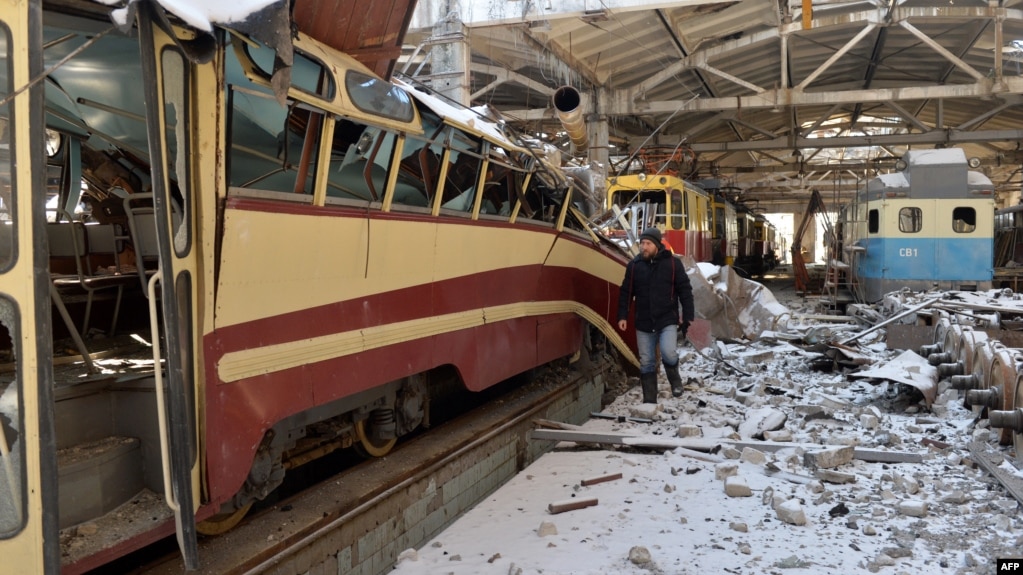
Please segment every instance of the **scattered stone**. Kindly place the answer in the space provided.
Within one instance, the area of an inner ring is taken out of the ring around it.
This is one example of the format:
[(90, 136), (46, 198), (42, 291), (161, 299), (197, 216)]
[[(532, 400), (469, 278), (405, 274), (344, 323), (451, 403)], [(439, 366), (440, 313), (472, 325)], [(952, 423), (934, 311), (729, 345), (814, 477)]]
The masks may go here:
[(744, 447), (741, 454), (740, 460), (757, 465), (764, 465), (767, 461), (764, 453), (756, 449), (749, 447)]
[(721, 449), (720, 454), (725, 458), (731, 460), (738, 460), (741, 456), (741, 452), (736, 448), (732, 446), (727, 446)]
[(715, 480), (723, 480), (738, 473), (738, 464), (733, 462), (722, 462), (715, 465)]
[(547, 521), (543, 521), (538, 528), (537, 531), (538, 536), (543, 537), (557, 535), (558, 531), (555, 524), (552, 522)]
[(650, 419), (654, 419), (663, 408), (662, 404), (657, 403), (640, 403), (629, 406), (630, 415), (637, 418)]
[(774, 566), (780, 569), (800, 569), (810, 567), (810, 563), (803, 560), (794, 555), (780, 560), (775, 563)]
[(873, 526), (869, 525), (864, 525), (862, 529), (862, 533), (867, 536), (875, 536), (877, 533), (876, 529)]
[(650, 563), (652, 559), (649, 551), (646, 547), (640, 546), (633, 546), (629, 552), (629, 561), (636, 565), (646, 565)]
[(415, 548), (411, 548), (403, 551), (399, 554), (395, 562), (399, 564), (404, 561), (419, 561), (418, 552)]
[(700, 427), (695, 425), (689, 424), (679, 425), (677, 432), (677, 437), (698, 437), (702, 436), (702, 431)]
[(725, 493), (730, 497), (747, 497), (752, 496), (752, 491), (744, 479), (736, 475), (725, 478)]
[(775, 510), (778, 518), (787, 523), (794, 525), (804, 525), (808, 522), (801, 504), (798, 499), (791, 499), (777, 506)]
[(776, 431), (765, 431), (763, 434), (765, 440), (777, 442), (789, 442), (793, 440), (793, 434), (788, 429), (781, 429)]
[(898, 507), (900, 514), (915, 517), (926, 517), (928, 510), (928, 505), (926, 501), (914, 500), (905, 500), (900, 502)]
[(869, 430), (873, 430), (877, 428), (879, 424), (879, 419), (875, 416), (871, 414), (860, 414), (860, 422), (861, 426)]
[(665, 484), (663, 489), (665, 493), (672, 493), (675, 491), (675, 487), (673, 485), (669, 484)]
[(831, 469), (850, 462), (854, 459), (855, 448), (851, 446), (845, 446), (807, 452), (804, 456), (804, 465), (812, 470), (819, 469)]
[(762, 439), (764, 431), (774, 431), (782, 428), (787, 420), (787, 416), (782, 412), (776, 409), (768, 407), (764, 408), (749, 410), (746, 414), (746, 420), (739, 426), (738, 431), (741, 437), (746, 439), (751, 438)]
[(851, 473), (840, 472), (828, 469), (819, 469), (814, 472), (814, 476), (819, 479), (826, 482), (838, 484), (855, 483), (856, 481), (856, 475)]
[(730, 522), (729, 526), (732, 530), (743, 533), (748, 533), (748, 527), (746, 523), (740, 522)]
[(841, 502), (829, 510), (829, 516), (834, 517), (848, 515), (849, 511), (848, 507), (842, 502)]

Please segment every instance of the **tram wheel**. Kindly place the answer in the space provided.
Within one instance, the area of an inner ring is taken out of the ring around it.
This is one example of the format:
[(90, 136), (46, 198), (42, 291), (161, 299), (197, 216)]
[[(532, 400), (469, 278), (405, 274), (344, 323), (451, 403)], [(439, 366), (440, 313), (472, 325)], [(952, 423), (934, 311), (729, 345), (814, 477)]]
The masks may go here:
[(196, 529), (199, 534), (207, 536), (213, 536), (220, 535), (234, 528), (245, 516), (253, 504), (253, 501), (232, 512), (222, 513), (213, 516), (196, 524)]
[(393, 438), (385, 440), (375, 439), (372, 436), (371, 429), (367, 425), (367, 418), (356, 422), (355, 427), (356, 435), (359, 441), (355, 446), (357, 450), (363, 455), (367, 457), (382, 457), (388, 454), (397, 442), (397, 438)]

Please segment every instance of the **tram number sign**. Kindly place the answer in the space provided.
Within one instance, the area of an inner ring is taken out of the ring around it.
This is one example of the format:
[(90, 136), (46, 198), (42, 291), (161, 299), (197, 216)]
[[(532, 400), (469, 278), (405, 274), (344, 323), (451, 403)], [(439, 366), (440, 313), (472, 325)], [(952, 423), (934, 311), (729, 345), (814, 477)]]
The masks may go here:
[(899, 248), (899, 257), (918, 257), (918, 248)]

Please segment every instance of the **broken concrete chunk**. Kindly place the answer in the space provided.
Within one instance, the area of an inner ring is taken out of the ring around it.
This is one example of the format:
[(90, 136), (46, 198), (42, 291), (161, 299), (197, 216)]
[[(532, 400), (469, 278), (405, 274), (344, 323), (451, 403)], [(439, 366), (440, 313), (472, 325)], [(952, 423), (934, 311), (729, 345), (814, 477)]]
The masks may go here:
[(719, 480), (723, 480), (729, 477), (737, 474), (738, 464), (729, 461), (716, 464), (715, 467), (715, 479)]
[(744, 447), (739, 460), (757, 465), (764, 465), (766, 462), (766, 457), (764, 453), (750, 447)]
[(765, 431), (763, 434), (765, 440), (777, 442), (789, 442), (793, 440), (793, 435), (788, 429), (781, 429), (776, 431)]
[(751, 410), (746, 414), (746, 420), (739, 426), (738, 431), (741, 437), (746, 438), (763, 438), (763, 431), (774, 431), (780, 429), (784, 426), (787, 416), (782, 412), (774, 408), (767, 407), (763, 408)]
[(736, 475), (725, 478), (725, 493), (730, 497), (747, 497), (752, 496), (752, 491), (744, 479)]
[(879, 421), (877, 417), (871, 414), (860, 414), (860, 423), (865, 429), (872, 430), (876, 429), (879, 425)]
[(830, 448), (808, 452), (804, 454), (804, 465), (810, 469), (831, 469), (850, 462), (854, 459), (855, 451), (854, 446), (843, 446)]
[(547, 521), (543, 521), (537, 529), (537, 533), (539, 537), (543, 537), (557, 535), (558, 533), (556, 526), (554, 523)]
[(636, 565), (645, 565), (650, 563), (652, 559), (649, 551), (646, 547), (640, 546), (633, 546), (629, 552), (629, 561)]
[(928, 510), (928, 505), (926, 501), (912, 500), (905, 500), (900, 502), (898, 507), (900, 514), (913, 517), (926, 517)]
[(780, 520), (793, 525), (804, 525), (808, 522), (801, 504), (798, 499), (790, 499), (775, 508), (777, 516)]
[(828, 469), (819, 469), (814, 472), (814, 476), (819, 479), (826, 482), (838, 484), (852, 483), (856, 483), (856, 475), (851, 473), (840, 472)]
[(699, 437), (702, 435), (702, 431), (700, 427), (696, 425), (689, 424), (679, 425), (677, 432), (678, 437)]

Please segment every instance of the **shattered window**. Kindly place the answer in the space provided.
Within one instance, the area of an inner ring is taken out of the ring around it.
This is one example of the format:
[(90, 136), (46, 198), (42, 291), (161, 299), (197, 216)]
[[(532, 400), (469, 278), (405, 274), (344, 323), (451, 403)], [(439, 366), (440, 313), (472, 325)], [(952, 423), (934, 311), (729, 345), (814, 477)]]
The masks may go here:
[(387, 118), (407, 122), (414, 118), (414, 110), (410, 96), (402, 88), (360, 72), (351, 70), (346, 73), (345, 80), (345, 86), (354, 105), (360, 110)]
[[(22, 416), (23, 407), (21, 403), (20, 382), (22, 378), (5, 375), (0, 380), (0, 539), (16, 534), (24, 523), (25, 487)], [(17, 308), (10, 299), (0, 297), (0, 323), (14, 343), (19, 339), (13, 327), (18, 325)], [(20, 375), (20, 368), (13, 373)]]
[(957, 233), (971, 233), (976, 230), (977, 224), (975, 208), (970, 207), (957, 207), (953, 209), (952, 222), (953, 231)]
[(899, 209), (899, 231), (906, 233), (916, 233), (922, 230), (922, 211), (920, 208), (907, 207)]

